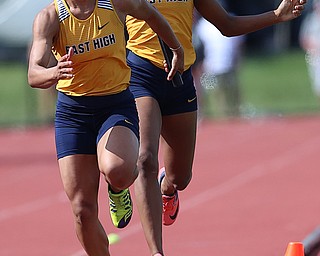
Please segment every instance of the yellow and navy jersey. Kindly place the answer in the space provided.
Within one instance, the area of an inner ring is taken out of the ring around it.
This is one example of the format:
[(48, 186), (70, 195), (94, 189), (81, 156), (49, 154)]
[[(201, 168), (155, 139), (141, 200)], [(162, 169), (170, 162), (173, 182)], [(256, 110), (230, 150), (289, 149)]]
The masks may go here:
[(124, 90), (128, 87), (131, 73), (129, 68), (126, 63), (126, 54), (124, 30), (124, 25), (120, 20), (114, 9), (111, 0), (97, 0), (95, 8), (92, 14), (86, 20), (81, 20), (75, 17), (71, 12), (65, 0), (54, 0), (54, 1), (60, 24), (59, 33), (53, 43), (53, 53), (58, 60), (67, 53), (69, 48), (73, 46), (74, 54), (71, 59), (73, 62), (73, 72), (74, 76), (72, 79), (60, 80), (57, 85), (57, 90), (73, 96), (91, 96), (115, 94)]
[[(184, 48), (185, 71), (195, 62), (195, 52), (192, 43), (192, 36), (193, 14), (194, 5), (193, 0), (148, 0), (167, 20)], [(127, 44), (127, 48), (139, 56), (148, 59), (155, 65), (163, 69), (163, 61), (164, 59), (157, 36), (153, 31), (146, 23), (145, 21), (138, 20), (129, 15), (126, 20), (126, 24), (129, 36), (129, 39)]]

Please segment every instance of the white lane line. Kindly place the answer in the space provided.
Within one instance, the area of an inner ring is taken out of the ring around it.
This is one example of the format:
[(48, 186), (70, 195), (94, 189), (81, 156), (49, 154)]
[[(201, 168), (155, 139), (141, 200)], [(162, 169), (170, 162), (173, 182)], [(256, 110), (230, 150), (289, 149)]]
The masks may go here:
[(63, 202), (67, 202), (66, 196), (64, 192), (59, 192), (57, 194), (37, 200), (33, 201), (14, 207), (2, 210), (0, 210), (0, 222), (5, 221), (11, 218), (17, 217), (32, 213), (46, 208), (54, 204)]

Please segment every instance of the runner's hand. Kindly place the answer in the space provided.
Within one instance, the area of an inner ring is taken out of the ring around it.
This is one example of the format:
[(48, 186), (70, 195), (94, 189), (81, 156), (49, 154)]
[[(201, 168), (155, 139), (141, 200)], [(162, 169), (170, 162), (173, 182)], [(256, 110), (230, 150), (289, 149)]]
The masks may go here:
[(301, 15), (303, 10), (304, 10), (307, 0), (283, 0), (275, 11), (275, 15), (278, 17), (280, 22), (288, 21), (293, 19)]

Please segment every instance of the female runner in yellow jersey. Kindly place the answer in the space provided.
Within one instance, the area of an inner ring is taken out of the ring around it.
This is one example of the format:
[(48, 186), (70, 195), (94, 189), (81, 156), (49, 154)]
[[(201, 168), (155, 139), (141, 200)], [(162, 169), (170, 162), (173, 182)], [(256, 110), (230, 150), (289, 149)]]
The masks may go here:
[(110, 255), (107, 236), (98, 218), (98, 206), (97, 201), (100, 172), (102, 173), (109, 187), (110, 209), (111, 217), (115, 226), (122, 228), (129, 223), (132, 213), (132, 204), (128, 187), (133, 183), (138, 174), (136, 168), (139, 145), (139, 137), (138, 116), (134, 98), (129, 89), (130, 69), (126, 63), (126, 53), (124, 31), (125, 16), (129, 14), (148, 23), (170, 47), (176, 48), (172, 63), (173, 67), (168, 76), (170, 80), (177, 70), (183, 71), (183, 49), (171, 29), (167, 21), (146, 0), (55, 0), (52, 4), (42, 10), (35, 18), (33, 29), (33, 41), (29, 58), (28, 81), (32, 87), (44, 89), (56, 85), (58, 93), (55, 122), (56, 146), (61, 178), (72, 208), (77, 237), (88, 255), (99, 256)]
[[(135, 183), (136, 199), (147, 243), (152, 255), (163, 255), (161, 214), (163, 225), (171, 225), (175, 220), (179, 210), (179, 204), (178, 191), (184, 190), (188, 185), (192, 176), (192, 169), (196, 139), (197, 115), (197, 105), (196, 94), (191, 73), (191, 67), (195, 60), (195, 54), (192, 43), (192, 28), (194, 7), (205, 18), (214, 25), (226, 36), (234, 36), (252, 32), (277, 23), (291, 20), (299, 16), (304, 8), (305, 0), (283, 0), (276, 10), (257, 15), (245, 16), (233, 16), (227, 13), (216, 0), (148, 0), (168, 20), (184, 49), (185, 63), (183, 76), (184, 86), (176, 88), (167, 81), (165, 72), (162, 67), (163, 57), (157, 36), (145, 22), (129, 16), (126, 21), (129, 37), (127, 47), (130, 51), (128, 57), (128, 63), (132, 70), (130, 88), (136, 99), (140, 123), (140, 145), (138, 166), (139, 175)], [(159, 170), (158, 155), (160, 135), (162, 139), (164, 166), (160, 172), (160, 187), (157, 180)], [(199, 209), (199, 215), (195, 216), (195, 221), (201, 221), (201, 212), (206, 209)]]

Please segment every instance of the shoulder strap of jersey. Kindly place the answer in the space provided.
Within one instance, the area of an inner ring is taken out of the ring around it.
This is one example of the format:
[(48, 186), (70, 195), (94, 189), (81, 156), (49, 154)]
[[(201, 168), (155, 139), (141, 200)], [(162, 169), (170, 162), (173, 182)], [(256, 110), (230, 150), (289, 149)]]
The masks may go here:
[(110, 0), (98, 0), (98, 5), (97, 3), (98, 8), (108, 9), (109, 10), (113, 10), (113, 8), (112, 4)]
[(67, 9), (65, 5), (64, 0), (54, 0), (57, 12), (59, 19), (60, 23), (61, 22), (66, 19), (70, 16), (70, 14)]

